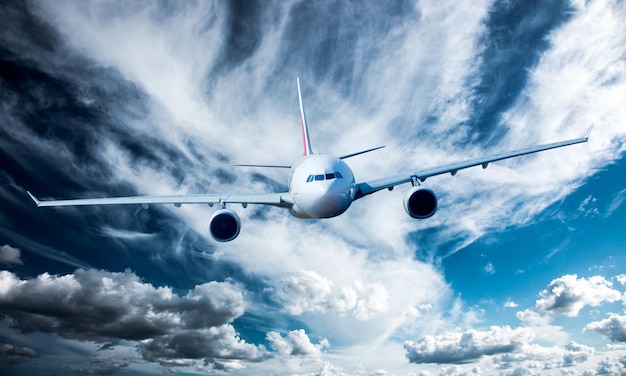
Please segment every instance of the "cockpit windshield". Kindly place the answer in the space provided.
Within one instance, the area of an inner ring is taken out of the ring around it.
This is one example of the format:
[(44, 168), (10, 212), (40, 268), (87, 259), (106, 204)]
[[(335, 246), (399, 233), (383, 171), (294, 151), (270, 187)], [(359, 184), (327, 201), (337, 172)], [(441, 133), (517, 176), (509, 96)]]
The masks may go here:
[(336, 178), (338, 179), (342, 179), (343, 177), (341, 173), (337, 171), (333, 172), (330, 172), (322, 174), (313, 174), (308, 176), (306, 182), (318, 181), (331, 180)]

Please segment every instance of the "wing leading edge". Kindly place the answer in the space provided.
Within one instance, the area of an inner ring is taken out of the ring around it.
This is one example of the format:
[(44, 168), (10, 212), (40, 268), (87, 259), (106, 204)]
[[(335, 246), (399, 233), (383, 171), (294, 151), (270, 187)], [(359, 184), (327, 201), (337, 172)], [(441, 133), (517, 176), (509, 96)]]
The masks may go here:
[(356, 191), (355, 200), (384, 189), (389, 189), (402, 184), (418, 180), (423, 181), (430, 177), (443, 174), (450, 173), (454, 175), (460, 170), (480, 165), (484, 168), (487, 168), (488, 164), (493, 162), (548, 150), (586, 142), (588, 141), (589, 135), (592, 128), (589, 128), (585, 136), (580, 138), (542, 145), (494, 155), (445, 165), (387, 178), (378, 179), (371, 181), (357, 184)]
[(156, 196), (142, 196), (120, 197), (102, 198), (82, 199), (50, 200), (42, 201), (36, 198), (32, 193), (27, 191), (28, 194), (38, 207), (77, 206), (102, 205), (131, 204), (136, 204), (146, 206), (150, 204), (171, 204), (178, 206), (185, 204), (240, 204), (244, 205), (251, 204), (260, 204), (277, 206), (282, 207), (291, 207), (293, 203), (288, 192), (279, 193), (257, 194), (231, 194), (227, 195), (211, 194), (198, 194), (178, 195)]

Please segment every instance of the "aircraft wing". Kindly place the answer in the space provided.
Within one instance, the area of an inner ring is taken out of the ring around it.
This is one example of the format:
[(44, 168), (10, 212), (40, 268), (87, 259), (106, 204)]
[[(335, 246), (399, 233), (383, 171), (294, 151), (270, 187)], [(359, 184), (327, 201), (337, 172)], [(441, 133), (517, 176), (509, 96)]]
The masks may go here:
[(38, 199), (31, 193), (27, 191), (28, 194), (38, 207), (73, 206), (102, 205), (131, 204), (137, 204), (145, 207), (150, 204), (172, 204), (178, 207), (183, 204), (240, 204), (244, 205), (251, 204), (261, 204), (285, 207), (289, 207), (293, 204), (291, 196), (288, 192), (278, 193), (256, 194), (228, 194), (224, 195), (216, 194), (198, 194), (178, 195), (156, 196), (138, 196), (122, 197), (79, 199), (55, 200), (50, 200), (42, 201)]
[(480, 165), (486, 169), (489, 163), (502, 160), (552, 149), (558, 148), (575, 144), (587, 142), (591, 129), (590, 127), (585, 137), (564, 141), (542, 145), (480, 158), (473, 159), (441, 166), (407, 173), (402, 175), (387, 178), (377, 179), (372, 181), (359, 183), (356, 187), (356, 191), (355, 200), (383, 189), (389, 189), (401, 184), (407, 183), (416, 180), (423, 181), (430, 177), (447, 173), (454, 175), (460, 170)]

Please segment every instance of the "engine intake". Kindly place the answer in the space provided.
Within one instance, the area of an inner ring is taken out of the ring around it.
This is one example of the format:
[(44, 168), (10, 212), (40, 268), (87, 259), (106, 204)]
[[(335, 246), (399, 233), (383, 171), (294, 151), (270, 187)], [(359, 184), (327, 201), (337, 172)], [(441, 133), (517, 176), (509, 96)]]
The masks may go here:
[(212, 237), (219, 242), (226, 242), (234, 240), (239, 235), (241, 224), (239, 216), (233, 211), (225, 209), (222, 209), (215, 212), (211, 218), (209, 224), (209, 230)]
[(420, 186), (416, 186), (407, 191), (404, 197), (404, 207), (408, 215), (413, 218), (420, 219), (428, 218), (435, 214), (437, 207), (437, 199), (435, 193), (429, 188)]

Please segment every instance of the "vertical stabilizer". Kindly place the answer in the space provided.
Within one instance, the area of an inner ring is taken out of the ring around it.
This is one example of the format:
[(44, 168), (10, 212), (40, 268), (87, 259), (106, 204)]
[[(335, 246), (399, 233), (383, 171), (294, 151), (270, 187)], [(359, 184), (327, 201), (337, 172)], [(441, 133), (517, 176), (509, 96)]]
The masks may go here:
[(312, 154), (311, 144), (310, 142), (308, 128), (303, 104), (301, 91), (299, 78), (297, 78), (298, 95), (299, 97), (300, 112), (302, 131), (304, 150), (304, 156)]

